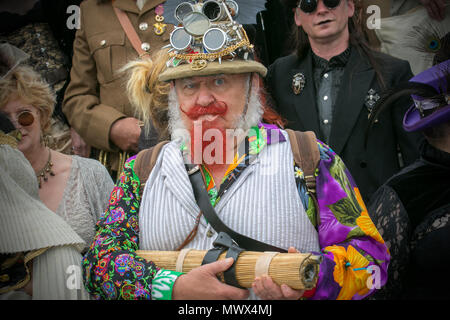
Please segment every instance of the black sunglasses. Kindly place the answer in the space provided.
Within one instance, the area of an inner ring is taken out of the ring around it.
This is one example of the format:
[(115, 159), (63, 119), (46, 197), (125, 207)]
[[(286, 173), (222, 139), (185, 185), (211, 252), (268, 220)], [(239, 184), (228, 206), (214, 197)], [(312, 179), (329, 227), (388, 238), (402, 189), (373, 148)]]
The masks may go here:
[[(318, 0), (300, 0), (297, 7), (301, 9), (303, 12), (308, 13), (313, 13), (317, 8), (318, 4)], [(329, 9), (333, 9), (339, 6), (340, 2), (340, 0), (322, 0), (325, 6)]]

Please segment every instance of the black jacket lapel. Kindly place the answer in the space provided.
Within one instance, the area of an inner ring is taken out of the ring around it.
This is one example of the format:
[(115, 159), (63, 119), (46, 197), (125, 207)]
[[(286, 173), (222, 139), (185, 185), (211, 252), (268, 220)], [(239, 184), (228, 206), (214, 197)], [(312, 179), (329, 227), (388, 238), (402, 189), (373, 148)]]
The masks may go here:
[(316, 91), (313, 78), (312, 57), (310, 51), (305, 58), (301, 61), (297, 68), (291, 69), (290, 79), (292, 80), (295, 74), (301, 73), (305, 76), (306, 80), (305, 86), (302, 92), (294, 96), (294, 108), (297, 114), (299, 121), (302, 125), (302, 131), (314, 131), (320, 140), (321, 138), (321, 131), (319, 125), (319, 120), (316, 102)]
[(365, 105), (365, 99), (375, 75), (375, 72), (368, 62), (362, 57), (356, 48), (352, 48), (352, 52), (343, 76), (336, 103), (334, 107), (333, 116), (333, 120), (330, 137), (329, 144), (338, 155), (343, 149), (351, 133), (360, 114), (361, 110)]

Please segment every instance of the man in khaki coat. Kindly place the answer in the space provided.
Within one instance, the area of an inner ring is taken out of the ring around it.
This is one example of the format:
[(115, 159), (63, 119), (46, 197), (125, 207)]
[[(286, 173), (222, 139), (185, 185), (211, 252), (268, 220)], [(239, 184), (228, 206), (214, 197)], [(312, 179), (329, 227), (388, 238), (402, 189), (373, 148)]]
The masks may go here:
[[(133, 47), (119, 21), (113, 8), (116, 7), (125, 12), (137, 33), (142, 44), (141, 48), (150, 54), (144, 57), (150, 56), (168, 43), (170, 33), (173, 29), (172, 25), (163, 26), (166, 30), (158, 36), (154, 26), (157, 22), (157, 12), (162, 15), (164, 0), (86, 0), (81, 3), (81, 13), (80, 28), (77, 32), (74, 43), (73, 65), (71, 72), (71, 80), (65, 94), (63, 109), (72, 127), (78, 132), (88, 145), (93, 147), (91, 156), (97, 158), (112, 171), (121, 170), (120, 162), (125, 160), (127, 152), (133, 153), (138, 151), (138, 140), (141, 132), (140, 121), (135, 117), (135, 113), (127, 98), (125, 90), (125, 76), (117, 71), (129, 61), (138, 58), (138, 53)], [(79, 151), (75, 145), (75, 152)], [(88, 156), (89, 151), (83, 155)]]

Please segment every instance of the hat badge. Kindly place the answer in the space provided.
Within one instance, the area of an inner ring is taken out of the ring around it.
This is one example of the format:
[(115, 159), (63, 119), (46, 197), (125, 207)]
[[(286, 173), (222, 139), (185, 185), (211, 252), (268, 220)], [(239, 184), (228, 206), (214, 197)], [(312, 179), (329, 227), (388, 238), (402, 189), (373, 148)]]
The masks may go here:
[(191, 65), (191, 69), (197, 71), (204, 69), (207, 65), (207, 61), (202, 59), (200, 60), (194, 60)]
[(295, 95), (299, 95), (304, 88), (306, 83), (306, 78), (304, 74), (302, 73), (297, 73), (293, 76), (292, 83), (292, 88)]

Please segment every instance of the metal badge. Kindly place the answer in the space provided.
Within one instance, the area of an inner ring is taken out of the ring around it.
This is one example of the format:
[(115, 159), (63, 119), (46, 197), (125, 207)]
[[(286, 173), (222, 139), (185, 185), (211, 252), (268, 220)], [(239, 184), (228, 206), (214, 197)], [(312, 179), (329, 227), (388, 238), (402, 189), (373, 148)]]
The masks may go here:
[(422, 101), (420, 101), (414, 100), (414, 104), (416, 109), (418, 109), (419, 113), (420, 113), (421, 117), (424, 117), (424, 110)]
[(204, 69), (207, 65), (207, 61), (202, 59), (200, 60), (194, 60), (191, 65), (191, 69), (197, 71)]
[[(373, 108), (377, 102), (380, 98), (379, 94), (373, 89), (369, 89), (368, 93), (365, 100), (365, 105), (369, 111), (368, 118), (370, 118)], [(378, 122), (378, 120), (374, 121), (377, 122)]]
[(166, 30), (167, 24), (164, 23), (164, 15), (163, 17), (164, 11), (164, 6), (161, 4), (159, 4), (155, 9), (155, 14), (156, 14), (155, 18), (156, 22), (157, 23), (153, 24), (154, 29), (154, 33), (159, 36), (161, 36)]
[(298, 95), (298, 93), (299, 95), (304, 88), (306, 83), (306, 78), (304, 74), (302, 73), (298, 73), (294, 75), (292, 81), (292, 87), (294, 94)]
[(146, 42), (145, 42), (141, 44), (141, 49), (147, 52), (148, 51), (150, 50), (150, 44)]
[(380, 97), (377, 92), (373, 89), (370, 89), (366, 97), (365, 104), (370, 113), (372, 110), (377, 101), (381, 98)]
[(142, 31), (146, 31), (148, 28), (148, 23), (144, 22), (143, 22), (139, 24), (139, 29)]
[(155, 18), (156, 22), (157, 21), (154, 25), (153, 23), (154, 29), (154, 33), (159, 36), (163, 34), (166, 30), (167, 24), (163, 23), (165, 17), (157, 15)]

